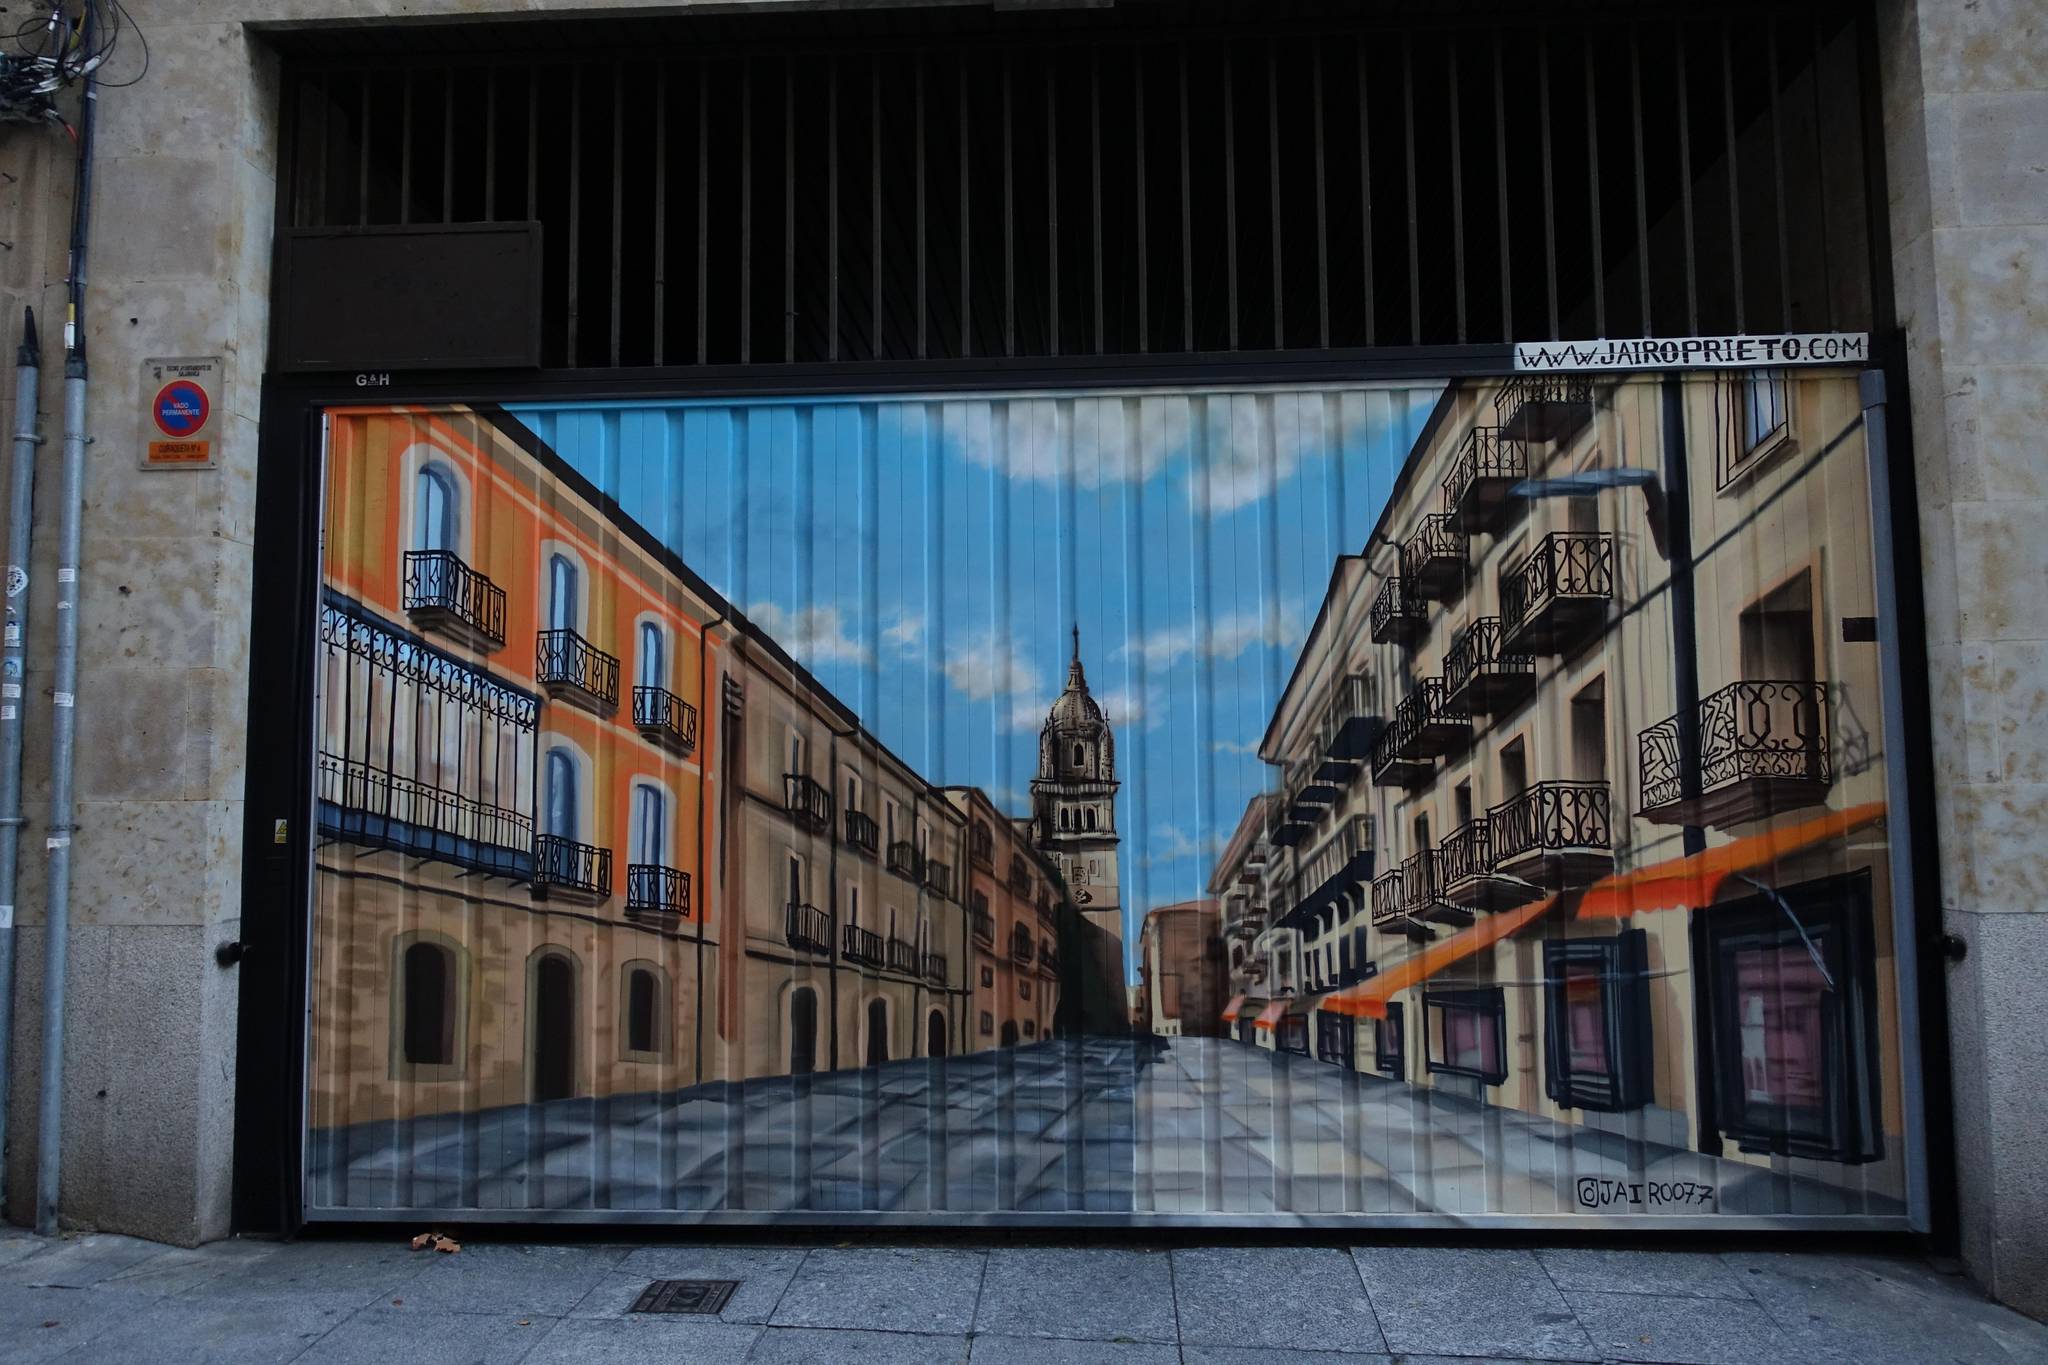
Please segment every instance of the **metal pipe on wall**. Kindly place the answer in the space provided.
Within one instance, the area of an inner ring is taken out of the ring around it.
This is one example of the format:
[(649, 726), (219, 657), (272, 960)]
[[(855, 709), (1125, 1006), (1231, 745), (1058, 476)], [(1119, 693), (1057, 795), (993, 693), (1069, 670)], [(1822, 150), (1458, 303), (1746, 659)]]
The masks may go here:
[[(11, 1054), (15, 949), (14, 911), (22, 814), (21, 759), (23, 744), (22, 688), (29, 599), (27, 593), (31, 538), (35, 452), (42, 439), (38, 427), (40, 356), (33, 309), (25, 310), (22, 340), (18, 351), (14, 439), (9, 487), (4, 633), (0, 635), (0, 1119), (9, 1112), (12, 1068)], [(6, 1171), (4, 1132), (0, 1132), (0, 1208), (4, 1208)]]
[[(52, 692), (50, 814), (47, 839), (47, 895), (43, 1025), (38, 1138), (36, 1228), (43, 1236), (56, 1233), (61, 1172), (64, 1033), (72, 829), (80, 549), (81, 545), (87, 378), (83, 315), (97, 91), (90, 73), (84, 78), (69, 263), (60, 520), (55, 610), (57, 631)], [(92, 10), (87, 7), (87, 32), (89, 36)]]

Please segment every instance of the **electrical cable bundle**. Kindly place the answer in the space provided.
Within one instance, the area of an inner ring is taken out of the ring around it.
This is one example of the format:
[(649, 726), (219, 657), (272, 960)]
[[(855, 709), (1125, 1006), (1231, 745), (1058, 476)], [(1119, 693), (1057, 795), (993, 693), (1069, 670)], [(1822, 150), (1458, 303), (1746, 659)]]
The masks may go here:
[[(90, 75), (100, 87), (117, 88), (136, 83), (148, 72), (149, 54), (146, 40), (120, 0), (50, 0), (47, 7), (0, 41), (0, 122), (55, 123), (77, 136), (57, 107), (56, 95)], [(133, 31), (141, 53), (136, 71), (125, 79), (111, 82), (97, 73), (116, 55), (124, 30)]]

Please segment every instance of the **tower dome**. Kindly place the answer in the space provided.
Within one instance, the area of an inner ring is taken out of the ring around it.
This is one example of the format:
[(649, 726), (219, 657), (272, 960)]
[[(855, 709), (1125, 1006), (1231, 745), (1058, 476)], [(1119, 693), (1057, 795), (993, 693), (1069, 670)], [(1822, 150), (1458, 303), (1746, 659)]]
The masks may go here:
[(1044, 727), (1058, 734), (1074, 734), (1093, 738), (1105, 723), (1102, 710), (1089, 691), (1080, 657), (1079, 633), (1077, 624), (1073, 629), (1073, 651), (1065, 688), (1053, 704)]

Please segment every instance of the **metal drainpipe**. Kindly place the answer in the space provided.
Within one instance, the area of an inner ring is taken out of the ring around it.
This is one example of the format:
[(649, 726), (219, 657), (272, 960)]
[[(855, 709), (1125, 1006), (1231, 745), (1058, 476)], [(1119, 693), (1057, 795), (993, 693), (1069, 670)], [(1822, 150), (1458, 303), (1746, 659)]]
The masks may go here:
[[(47, 1236), (56, 1233), (61, 1170), (65, 1006), (72, 835), (78, 595), (84, 469), (87, 375), (83, 315), (96, 101), (94, 78), (84, 77), (70, 256), (60, 526), (55, 609), (57, 632), (52, 695), (50, 816), (47, 840), (47, 917), (37, 1170), (36, 1231)], [(86, 10), (89, 36), (92, 7)]]
[[(0, 636), (0, 1126), (8, 1113), (11, 1096), (13, 993), (15, 950), (14, 908), (22, 814), (21, 761), (23, 743), (22, 698), (24, 643), (28, 622), (27, 569), (30, 559), (35, 451), (43, 439), (37, 430), (40, 358), (33, 309), (25, 310), (22, 342), (18, 351), (13, 456), (10, 473), (4, 638)], [(6, 1171), (4, 1133), (0, 1133), (0, 1207), (4, 1207)]]

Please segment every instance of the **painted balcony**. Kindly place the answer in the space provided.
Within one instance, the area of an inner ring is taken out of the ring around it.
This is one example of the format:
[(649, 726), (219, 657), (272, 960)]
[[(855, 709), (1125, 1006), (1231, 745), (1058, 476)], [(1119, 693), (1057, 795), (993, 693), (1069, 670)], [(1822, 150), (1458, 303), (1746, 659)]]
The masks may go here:
[(994, 845), (993, 834), (987, 825), (977, 822), (973, 828), (970, 839), (970, 856), (973, 866), (991, 872), (994, 866)]
[(877, 855), (879, 844), (879, 827), (874, 818), (859, 810), (849, 809), (844, 812), (845, 839), (848, 846), (867, 857), (872, 858)]
[(536, 680), (551, 699), (565, 701), (604, 716), (616, 711), (620, 687), (618, 658), (597, 648), (574, 630), (559, 629), (538, 631), (536, 653)]
[[(1345, 677), (1335, 689), (1318, 732), (1318, 748), (1329, 764), (1355, 765), (1370, 756), (1372, 743), (1383, 723), (1373, 710), (1367, 679), (1363, 673), (1354, 673)], [(1346, 781), (1356, 772), (1355, 767), (1347, 767)], [(1325, 780), (1338, 780), (1326, 768)]]
[(628, 920), (660, 927), (672, 925), (691, 917), (691, 878), (689, 873), (668, 866), (649, 864), (629, 864), (627, 868), (627, 889), (624, 913)]
[(925, 863), (923, 881), (928, 890), (943, 898), (950, 898), (953, 891), (953, 875), (950, 865), (935, 859), (927, 859)]
[(1550, 654), (1570, 652), (1604, 630), (1615, 584), (1615, 540), (1607, 532), (1552, 532), (1539, 539), (1525, 558), (1500, 579), (1502, 646), (1517, 653)]
[(1527, 450), (1520, 440), (1504, 436), (1498, 427), (1480, 426), (1469, 430), (1441, 484), (1444, 510), (1463, 533), (1498, 531), (1516, 511), (1509, 490), (1528, 475)]
[(981, 943), (992, 945), (995, 939), (995, 926), (993, 914), (985, 908), (976, 908), (972, 913), (972, 926), (974, 937)]
[(1645, 730), (1639, 736), (1639, 787), (1642, 819), (1668, 824), (1726, 827), (1825, 801), (1832, 779), (1827, 723), (1828, 684), (1816, 681), (1739, 681), (1702, 699), (1688, 736), (1676, 715)]
[(1013, 959), (1020, 963), (1028, 963), (1033, 960), (1034, 944), (1031, 935), (1023, 926), (1018, 926), (1013, 934), (1010, 947)]
[(1385, 787), (1413, 788), (1428, 782), (1434, 772), (1434, 761), (1425, 755), (1419, 737), (1426, 719), (1426, 703), (1421, 692), (1417, 690), (1397, 706), (1392, 721), (1376, 740), (1372, 765), (1374, 785)]
[(943, 954), (927, 952), (920, 957), (921, 974), (925, 980), (933, 984), (943, 986), (948, 980), (948, 958)]
[(804, 774), (784, 774), (784, 808), (789, 817), (800, 826), (819, 834), (829, 831), (832, 822), (833, 800), (831, 793), (821, 784)]
[(1371, 890), (1371, 920), (1374, 928), (1390, 933), (1400, 933), (1417, 942), (1427, 942), (1435, 937), (1434, 930), (1410, 917), (1407, 912), (1404, 869), (1398, 868), (1374, 880)]
[(1013, 854), (1009, 864), (1007, 884), (1012, 896), (1027, 897), (1031, 894), (1031, 877), (1027, 862), (1021, 854)]
[(698, 737), (698, 712), (696, 707), (665, 688), (635, 685), (632, 695), (634, 725), (642, 736), (673, 752), (688, 753), (695, 750)]
[(858, 925), (848, 924), (842, 931), (841, 955), (845, 960), (861, 965), (877, 968), (882, 967), (887, 959), (884, 941), (881, 936)]
[(1457, 927), (1469, 925), (1474, 917), (1464, 908), (1448, 901), (1439, 894), (1438, 874), (1438, 849), (1424, 849), (1413, 854), (1401, 864), (1401, 912), (1411, 920), (1431, 921)]
[(922, 882), (924, 874), (924, 861), (914, 844), (904, 839), (889, 844), (886, 855), (886, 866), (889, 872), (912, 882)]
[(1413, 593), (1420, 598), (1442, 601), (1455, 597), (1463, 591), (1467, 575), (1466, 538), (1446, 513), (1425, 514), (1401, 551), (1402, 573)]
[(612, 887), (612, 853), (610, 849), (592, 846), (557, 836), (542, 834), (535, 839), (532, 887), (536, 898), (586, 905), (600, 904), (610, 898)]
[(1611, 795), (1606, 781), (1545, 781), (1490, 809), (1487, 817), (1495, 873), (1525, 882), (1545, 892), (1584, 885), (1612, 871)]
[(1490, 819), (1483, 814), (1446, 835), (1436, 852), (1439, 893), (1444, 900), (1474, 910), (1496, 911), (1524, 904), (1545, 894), (1542, 888), (1514, 877), (1500, 875), (1495, 868)]
[(1471, 714), (1449, 698), (1445, 681), (1442, 677), (1423, 678), (1402, 705), (1411, 709), (1410, 723), (1403, 741), (1407, 757), (1433, 757), (1455, 752), (1469, 744), (1472, 732)]
[(1495, 398), (1495, 413), (1501, 435), (1515, 440), (1542, 442), (1562, 439), (1580, 430), (1592, 417), (1593, 382), (1591, 376), (1575, 374), (1528, 374), (1513, 376), (1504, 383)]
[(885, 953), (885, 964), (888, 969), (906, 975), (917, 976), (920, 969), (920, 954), (915, 945), (908, 941), (892, 936), (886, 940)]
[(1488, 616), (1476, 620), (1462, 632), (1446, 654), (1444, 678), (1447, 704), (1478, 715), (1495, 715), (1508, 711), (1532, 694), (1537, 682), (1534, 656), (1504, 652), (1501, 647), (1502, 631), (1500, 618)]
[(1427, 606), (1404, 576), (1396, 575), (1385, 579), (1370, 611), (1370, 636), (1375, 643), (1411, 646), (1426, 635), (1429, 627)]
[(1041, 943), (1038, 948), (1038, 964), (1041, 970), (1052, 975), (1057, 975), (1059, 968), (1059, 954), (1056, 948), (1047, 943)]
[(1283, 798), (1272, 803), (1268, 816), (1267, 829), (1267, 841), (1278, 847), (1292, 847), (1301, 843), (1311, 831), (1318, 812), (1284, 799), (1284, 792)]
[(448, 551), (406, 551), (403, 560), (402, 605), (409, 617), (424, 630), (434, 631), (484, 653), (501, 648), (505, 643), (506, 593), (488, 578)]
[(832, 950), (831, 919), (824, 911), (807, 904), (792, 903), (786, 905), (785, 940), (791, 948), (821, 956), (829, 956)]
[(533, 863), (533, 821), (529, 815), (391, 772), (381, 767), (322, 751), (317, 757), (317, 818), (320, 835), (367, 847), (450, 864), (486, 875), (529, 881)]

